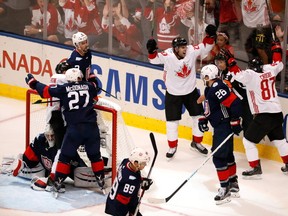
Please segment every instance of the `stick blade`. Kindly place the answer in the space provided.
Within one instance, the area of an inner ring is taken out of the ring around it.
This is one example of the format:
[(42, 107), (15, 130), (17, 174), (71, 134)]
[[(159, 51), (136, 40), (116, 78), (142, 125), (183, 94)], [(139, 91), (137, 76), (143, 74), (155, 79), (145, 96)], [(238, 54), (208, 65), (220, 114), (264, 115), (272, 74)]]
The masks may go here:
[(151, 197), (147, 199), (148, 202), (153, 204), (157, 204), (166, 203), (166, 199), (164, 198), (155, 198)]

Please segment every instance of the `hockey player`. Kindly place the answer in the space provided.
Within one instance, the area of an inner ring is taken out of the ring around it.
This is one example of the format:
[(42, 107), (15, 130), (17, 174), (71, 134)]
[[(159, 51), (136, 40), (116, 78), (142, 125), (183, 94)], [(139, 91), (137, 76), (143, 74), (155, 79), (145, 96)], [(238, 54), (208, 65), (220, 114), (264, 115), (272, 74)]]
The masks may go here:
[(96, 80), (96, 76), (92, 70), (91, 72), (91, 64), (92, 56), (91, 51), (89, 48), (89, 44), (87, 35), (82, 32), (78, 32), (74, 34), (73, 33), (72, 41), (75, 48), (68, 59), (67, 58), (67, 62), (71, 67), (72, 68), (79, 68), (80, 70), (83, 74), (83, 80), (87, 80), (91, 82), (97, 82)]
[[(204, 109), (205, 118), (199, 118), (199, 129), (203, 132), (208, 130), (208, 119), (214, 130), (212, 148), (213, 152), (223, 141), (227, 136), (233, 132), (238, 136), (242, 129), (240, 122), (240, 118), (242, 111), (241, 101), (240, 100), (218, 76), (218, 68), (214, 65), (210, 64), (205, 66), (201, 69), (201, 78), (203, 80), (206, 87), (204, 91), (205, 98)], [(227, 142), (214, 153), (213, 158), (213, 163), (217, 171), (218, 178), (220, 182), (220, 188), (217, 195), (215, 197), (216, 204), (222, 204), (230, 201), (231, 191), (237, 198), (239, 189), (236, 172), (236, 164), (233, 152), (233, 135)]]
[[(62, 115), (59, 98), (58, 98), (53, 97), (47, 100), (51, 101), (47, 103), (46, 114), (46, 123), (51, 125), (52, 128), (55, 133), (54, 132), (55, 139), (55, 143), (59, 150), (61, 147), (62, 143), (65, 132), (65, 124)], [(55, 69), (56, 74), (53, 74), (50, 80), (49, 86), (64, 85), (62, 84), (67, 83), (65, 75), (65, 73), (71, 66), (65, 61), (63, 61), (58, 64)]]
[(192, 118), (192, 122), (193, 138), (191, 144), (191, 148), (198, 150), (202, 154), (206, 155), (209, 151), (201, 144), (203, 137), (203, 133), (198, 128), (198, 119), (203, 113), (203, 108), (201, 104), (197, 104), (197, 100), (200, 96), (196, 87), (196, 70), (195, 68), (197, 56), (205, 57), (212, 48), (214, 43), (214, 39), (216, 35), (216, 27), (209, 24), (206, 28), (207, 35), (203, 40), (203, 42), (196, 46), (188, 45), (186, 40), (184, 38), (178, 37), (172, 40), (172, 48), (167, 49), (161, 53), (157, 53), (157, 42), (153, 39), (149, 39), (146, 45), (149, 54), (148, 57), (151, 64), (164, 64), (166, 75), (166, 82), (165, 80), (166, 87), (165, 104), (166, 126), (169, 149), (165, 156), (169, 159), (173, 157), (177, 150), (178, 142), (178, 130), (179, 120), (181, 120), (182, 106), (184, 105)]
[[(54, 162), (58, 149), (59, 148), (55, 145), (54, 132), (48, 123), (45, 128), (45, 132), (40, 134), (34, 138), (34, 140), (26, 149), (23, 155), (21, 154), (20, 158), (16, 159), (10, 167), (10, 171), (13, 176), (22, 176), (27, 178), (32, 177), (31, 188), (35, 190), (43, 190), (50, 191), (53, 184), (52, 170), (52, 165)], [(80, 166), (82, 167), (86, 166), (82, 159), (80, 159), (78, 153), (75, 158), (71, 162), (72, 166), (71, 167), (72, 172), (69, 173), (69, 178), (74, 179), (73, 171), (76, 167)], [(35, 175), (25, 176), (21, 173), (29, 173), (29, 169), (31, 172), (35, 172)], [(64, 184), (61, 189), (61, 193), (65, 191)], [(40, 162), (42, 169), (36, 169), (39, 165)], [(44, 170), (43, 176), (42, 174), (41, 170)]]
[(237, 81), (233, 78), (234, 74), (234, 73), (229, 71), (228, 68), (228, 59), (233, 56), (231, 52), (225, 49), (221, 49), (219, 54), (215, 56), (215, 65), (218, 67), (219, 71), (219, 75), (221, 79), (225, 82), (242, 102), (242, 122), (243, 132), (245, 133), (249, 125), (252, 121), (253, 120), (253, 116), (250, 110), (246, 92), (246, 87), (241, 83)]
[[(134, 215), (136, 208), (138, 204), (138, 195), (140, 187), (144, 190), (148, 190), (153, 182), (151, 179), (143, 178), (141, 176), (141, 172), (149, 162), (150, 158), (148, 154), (144, 149), (140, 148), (134, 148), (129, 157), (124, 159), (119, 166), (117, 174), (107, 198), (106, 202), (105, 213), (115, 216), (119, 216)], [(138, 210), (137, 216), (143, 216)]]
[(228, 61), (230, 68), (235, 74), (234, 78), (245, 85), (247, 93), (249, 105), (254, 118), (244, 135), (243, 142), (249, 164), (251, 168), (243, 172), (242, 173), (243, 177), (248, 179), (253, 178), (261, 178), (262, 170), (256, 144), (258, 143), (267, 135), (271, 143), (276, 146), (283, 161), (284, 165), (281, 169), (283, 173), (288, 173), (288, 145), (284, 137), (284, 134), (282, 129), (283, 115), (281, 105), (277, 93), (275, 85), (276, 76), (283, 69), (282, 56), (282, 50), (279, 42), (274, 41), (271, 49), (273, 62), (272, 64), (263, 64), (260, 59), (254, 59), (248, 62), (249, 69), (242, 70), (237, 66), (234, 58), (230, 58)]
[(32, 89), (36, 89), (39, 94), (42, 98), (58, 97), (61, 101), (63, 108), (63, 113), (67, 126), (58, 162), (56, 168), (54, 189), (56, 193), (60, 190), (62, 182), (65, 180), (70, 170), (70, 161), (77, 154), (77, 150), (80, 145), (85, 145), (85, 149), (98, 184), (105, 194), (104, 185), (105, 187), (104, 176), (104, 165), (100, 151), (100, 139), (99, 130), (96, 121), (96, 113), (93, 108), (93, 98), (97, 96), (97, 88), (95, 84), (86, 81), (82, 81), (83, 75), (79, 69), (75, 68), (72, 68), (66, 71), (65, 75), (68, 82), (62, 85), (54, 87), (49, 87), (37, 81), (32, 74), (27, 74), (25, 81)]

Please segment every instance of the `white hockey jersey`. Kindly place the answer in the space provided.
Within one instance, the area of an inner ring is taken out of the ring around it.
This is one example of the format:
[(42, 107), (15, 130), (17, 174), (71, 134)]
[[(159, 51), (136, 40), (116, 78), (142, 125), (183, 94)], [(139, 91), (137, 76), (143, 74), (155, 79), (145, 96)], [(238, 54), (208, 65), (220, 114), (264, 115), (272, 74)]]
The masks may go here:
[(246, 86), (246, 91), (248, 99), (250, 109), (252, 114), (265, 113), (277, 113), (282, 112), (281, 105), (277, 93), (275, 85), (276, 77), (279, 72), (283, 69), (283, 62), (277, 62), (272, 64), (267, 64), (263, 66), (263, 73), (258, 73), (250, 69), (240, 71), (233, 77), (238, 81), (242, 83)]
[(265, 0), (243, 0), (241, 3), (241, 7), (244, 25), (251, 28), (256, 28), (258, 24), (259, 25), (266, 26), (270, 24), (267, 7)]
[(196, 61), (198, 56), (205, 58), (212, 48), (214, 44), (206, 44), (206, 47), (202, 42), (196, 46), (188, 45), (185, 58), (179, 60), (173, 52), (172, 48), (167, 49), (160, 53), (158, 53), (156, 57), (152, 59), (149, 59), (150, 63), (155, 64), (164, 64), (165, 71), (167, 72), (165, 84), (168, 92), (173, 95), (186, 95), (192, 92), (196, 87)]
[[(60, 104), (60, 102), (49, 102), (48, 104), (47, 102), (46, 115), (46, 123), (48, 124), (50, 120), (52, 115), (52, 111), (56, 110), (60, 110), (61, 109)], [(54, 74), (50, 79), (49, 87), (50, 86), (63, 85), (64, 83), (68, 83), (67, 82), (65, 75), (66, 74)], [(52, 98), (48, 99), (51, 101), (59, 101), (59, 98), (52, 97)]]

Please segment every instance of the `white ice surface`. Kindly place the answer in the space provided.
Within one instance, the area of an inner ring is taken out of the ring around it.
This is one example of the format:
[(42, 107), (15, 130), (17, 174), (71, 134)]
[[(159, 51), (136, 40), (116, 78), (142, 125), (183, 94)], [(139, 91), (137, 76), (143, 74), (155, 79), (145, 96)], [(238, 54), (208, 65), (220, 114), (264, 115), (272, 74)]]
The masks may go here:
[[(241, 153), (235, 153), (238, 169), (240, 192), (241, 198), (235, 198), (229, 203), (218, 206), (214, 204), (214, 197), (217, 193), (219, 185), (215, 169), (211, 160), (206, 163), (185, 185), (169, 202), (161, 205), (151, 204), (147, 202), (147, 197), (164, 198), (168, 196), (186, 179), (197, 169), (206, 158), (196, 152), (189, 149), (189, 140), (180, 139), (178, 150), (175, 157), (172, 161), (168, 162), (165, 157), (167, 146), (166, 136), (163, 134), (154, 133), (158, 147), (159, 153), (151, 176), (154, 182), (150, 190), (145, 193), (140, 209), (143, 216), (170, 216), (174, 215), (189, 216), (195, 215), (200, 216), (218, 216), (259, 215), (263, 216), (280, 215), (288, 215), (288, 191), (287, 186), (288, 180), (288, 176), (282, 174), (280, 170), (282, 164), (274, 161), (262, 159), (263, 180), (245, 180), (241, 178), (241, 172), (248, 167), (245, 155)], [(0, 160), (3, 156), (16, 155), (24, 151), (25, 129), (25, 102), (4, 97), (0, 97)], [(105, 204), (59, 213), (46, 213), (14, 210), (10, 209), (0, 208), (0, 215), (7, 216), (37, 216), (47, 215), (60, 216), (96, 216), (106, 215), (104, 212)], [(149, 136), (150, 131), (147, 131), (132, 127), (128, 127), (136, 145), (147, 149), (152, 156), (153, 152)], [(15, 205), (17, 205), (17, 196), (26, 196), (20, 193), (15, 195)], [(46, 198), (47, 206), (53, 202), (49, 203)], [(209, 145), (205, 146), (210, 149)]]

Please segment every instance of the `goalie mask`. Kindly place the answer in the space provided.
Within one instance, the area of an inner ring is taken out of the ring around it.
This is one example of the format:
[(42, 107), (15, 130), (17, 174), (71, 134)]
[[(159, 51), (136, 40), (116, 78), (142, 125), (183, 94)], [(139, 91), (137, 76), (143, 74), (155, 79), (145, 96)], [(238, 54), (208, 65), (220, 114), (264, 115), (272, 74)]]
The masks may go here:
[(138, 162), (138, 164), (146, 163), (144, 164), (147, 165), (149, 163), (150, 159), (149, 154), (148, 156), (148, 152), (141, 148), (136, 148), (134, 149), (133, 149), (129, 157), (129, 160), (131, 163)]
[(50, 125), (51, 124), (47, 124), (45, 128), (45, 130), (44, 134), (46, 139), (48, 143), (50, 148), (54, 146), (55, 145), (55, 141), (54, 132)]
[(208, 86), (208, 81), (218, 78), (218, 70), (217, 66), (213, 65), (214, 64), (210, 64), (205, 66), (201, 69), (201, 78), (203, 81), (205, 86)]

